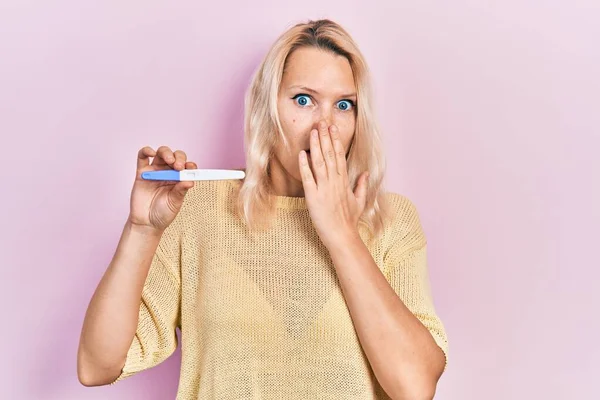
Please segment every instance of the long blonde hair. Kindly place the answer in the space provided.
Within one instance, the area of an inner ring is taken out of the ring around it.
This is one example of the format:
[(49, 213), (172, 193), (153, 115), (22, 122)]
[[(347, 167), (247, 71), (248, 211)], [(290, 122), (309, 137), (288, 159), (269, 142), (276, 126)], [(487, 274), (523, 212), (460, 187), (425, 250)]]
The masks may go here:
[(277, 108), (278, 93), (287, 59), (293, 51), (301, 47), (315, 47), (347, 58), (352, 69), (357, 93), (356, 127), (352, 143), (348, 152), (347, 164), (349, 181), (353, 189), (361, 172), (369, 171), (367, 200), (364, 212), (359, 222), (367, 227), (373, 237), (381, 234), (388, 214), (388, 206), (384, 198), (383, 181), (385, 166), (378, 125), (375, 120), (372, 105), (371, 82), (367, 65), (355, 42), (341, 26), (330, 20), (324, 19), (295, 25), (281, 35), (275, 42), (254, 74), (245, 99), (245, 126), (244, 145), (246, 156), (246, 177), (239, 189), (236, 207), (238, 214), (250, 230), (270, 227), (271, 218), (276, 211), (269, 172), (269, 163), (277, 140), (282, 140), (287, 147), (288, 143), (283, 132)]

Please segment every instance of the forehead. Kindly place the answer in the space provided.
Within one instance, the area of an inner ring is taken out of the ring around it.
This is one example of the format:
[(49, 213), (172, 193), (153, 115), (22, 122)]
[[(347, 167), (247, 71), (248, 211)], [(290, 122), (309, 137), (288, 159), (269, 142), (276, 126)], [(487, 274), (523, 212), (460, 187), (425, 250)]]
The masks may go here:
[(282, 89), (286, 89), (290, 86), (294, 86), (299, 85), (308, 87), (322, 93), (333, 92), (340, 92), (349, 93), (355, 90), (353, 74), (349, 61), (344, 57), (331, 52), (309, 47), (304, 47), (295, 50), (287, 59), (286, 66), (282, 79)]

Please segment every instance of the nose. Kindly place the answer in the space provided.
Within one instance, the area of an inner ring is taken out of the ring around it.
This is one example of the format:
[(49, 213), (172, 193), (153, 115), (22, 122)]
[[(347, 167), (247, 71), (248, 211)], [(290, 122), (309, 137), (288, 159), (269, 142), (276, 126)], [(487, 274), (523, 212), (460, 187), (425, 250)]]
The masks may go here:
[(328, 127), (334, 123), (333, 118), (332, 107), (328, 105), (323, 105), (321, 108), (321, 112), (317, 114), (316, 122), (315, 120), (314, 123), (314, 128), (318, 130), (318, 123), (324, 119), (327, 124)]

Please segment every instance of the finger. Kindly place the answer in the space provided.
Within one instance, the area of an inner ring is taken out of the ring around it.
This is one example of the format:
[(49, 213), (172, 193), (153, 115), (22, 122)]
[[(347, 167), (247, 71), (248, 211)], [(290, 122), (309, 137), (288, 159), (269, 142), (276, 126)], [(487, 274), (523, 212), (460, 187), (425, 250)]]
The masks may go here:
[(156, 153), (150, 146), (146, 146), (144, 147), (138, 151), (137, 164), (137, 169), (140, 170), (148, 166), (149, 164), (149, 157), (153, 157), (157, 154)]
[(171, 165), (175, 162), (175, 158), (171, 149), (167, 146), (160, 146), (157, 151), (157, 156), (153, 159), (152, 165), (164, 166), (165, 165)]
[(173, 169), (180, 170), (184, 169), (186, 161), (187, 161), (187, 157), (186, 153), (180, 150), (176, 150), (174, 153), (175, 161), (173, 165)]
[(196, 163), (194, 162), (189, 161), (185, 163), (185, 169), (196, 169), (198, 168)]
[(347, 170), (345, 154), (345, 150), (342, 142), (340, 136), (337, 126), (333, 125), (330, 128), (331, 136), (333, 143), (334, 153), (335, 153), (337, 173), (343, 177), (345, 183), (347, 180)]
[(328, 127), (325, 121), (321, 121), (319, 124), (319, 135), (321, 148), (322, 152), (325, 162), (328, 174), (331, 177), (337, 171), (336, 166), (335, 154), (331, 140)]
[(321, 149), (319, 136), (319, 132), (315, 129), (311, 130), (310, 147), (311, 159), (314, 173), (315, 173), (317, 182), (324, 182), (327, 178), (327, 170)]
[(303, 186), (305, 191), (305, 197), (306, 193), (314, 191), (316, 188), (316, 183), (313, 176), (312, 172), (309, 166), (308, 159), (305, 151), (303, 149), (299, 154), (299, 163)]

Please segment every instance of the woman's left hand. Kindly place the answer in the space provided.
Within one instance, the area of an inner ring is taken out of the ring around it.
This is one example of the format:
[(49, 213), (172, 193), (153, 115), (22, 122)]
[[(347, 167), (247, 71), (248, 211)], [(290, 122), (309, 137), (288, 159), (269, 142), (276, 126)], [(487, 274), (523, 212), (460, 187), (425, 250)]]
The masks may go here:
[(300, 170), (308, 209), (314, 225), (319, 236), (326, 247), (339, 245), (350, 239), (358, 236), (358, 221), (364, 210), (366, 201), (368, 172), (363, 172), (357, 181), (356, 189), (353, 191), (348, 180), (346, 160), (346, 153), (340, 138), (338, 129), (334, 124), (328, 128), (325, 121), (321, 121), (317, 129), (311, 130), (310, 149), (313, 171), (311, 171), (305, 151), (301, 151), (299, 155)]

